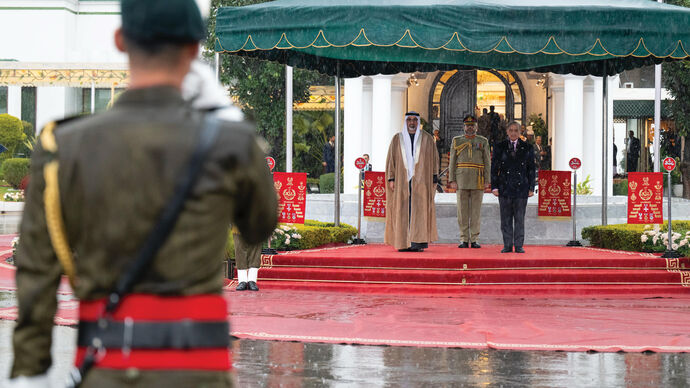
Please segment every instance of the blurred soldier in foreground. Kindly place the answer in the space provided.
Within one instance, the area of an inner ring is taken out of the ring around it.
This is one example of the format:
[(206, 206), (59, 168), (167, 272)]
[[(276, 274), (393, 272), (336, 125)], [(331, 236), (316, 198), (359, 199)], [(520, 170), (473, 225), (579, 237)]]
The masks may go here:
[(477, 121), (473, 116), (469, 115), (464, 118), (465, 135), (453, 138), (451, 146), (451, 153), (449, 167), (449, 188), (456, 190), (457, 204), (457, 215), (460, 232), (460, 243), (459, 248), (480, 248), (478, 241), (480, 229), (481, 208), (485, 189), (490, 188), (491, 174), (491, 157), (488, 139), (482, 136), (476, 135)]
[(122, 28), (115, 33), (116, 47), (129, 55), (131, 83), (110, 111), (91, 117), (54, 123), (43, 129), (32, 159), (32, 178), (28, 187), (18, 251), (16, 280), (19, 311), (13, 341), (15, 358), (11, 373), (14, 384), (44, 382), (51, 363), (51, 333), (57, 305), (56, 294), (63, 270), (68, 276), (75, 294), (80, 300), (80, 317), (76, 363), (82, 373), (73, 373), (75, 383), (88, 387), (134, 386), (149, 387), (232, 387), (226, 302), (221, 294), (223, 283), (222, 259), (230, 222), (237, 226), (246, 242), (256, 244), (268, 238), (276, 225), (277, 201), (266, 163), (252, 126), (238, 122), (222, 121), (208, 111), (195, 108), (181, 98), (180, 86), (198, 52), (198, 42), (205, 37), (204, 24), (194, 0), (122, 0)]
[(421, 251), (427, 247), (428, 243), (438, 239), (434, 201), (438, 172), (438, 154), (434, 144), (434, 137), (421, 129), (419, 113), (415, 112), (407, 112), (402, 130), (392, 138), (387, 155), (386, 168), (386, 178), (388, 182), (386, 192), (386, 221), (384, 242), (393, 246), (400, 251)]

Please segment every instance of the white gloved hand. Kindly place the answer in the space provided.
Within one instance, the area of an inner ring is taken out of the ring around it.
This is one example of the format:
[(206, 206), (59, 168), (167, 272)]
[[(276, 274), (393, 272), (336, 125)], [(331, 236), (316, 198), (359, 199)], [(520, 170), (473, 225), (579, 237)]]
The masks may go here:
[(191, 103), (194, 108), (203, 110), (208, 109), (216, 109), (219, 118), (229, 121), (242, 121), (244, 116), (240, 109), (232, 105), (226, 91), (216, 79), (211, 67), (198, 60), (194, 60), (191, 65), (189, 72), (183, 81), (181, 89), (183, 98)]
[(27, 377), (28, 376), (20, 376), (14, 379), (10, 379), (7, 385), (4, 385), (8, 388), (49, 388), (51, 385), (47, 373), (39, 375)]

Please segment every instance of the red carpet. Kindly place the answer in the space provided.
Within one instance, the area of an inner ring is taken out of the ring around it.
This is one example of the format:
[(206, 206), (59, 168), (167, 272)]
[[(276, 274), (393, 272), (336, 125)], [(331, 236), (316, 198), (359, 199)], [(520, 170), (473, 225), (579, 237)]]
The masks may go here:
[[(651, 255), (606, 251), (582, 248), (528, 247), (528, 255), (501, 255), (492, 247), (475, 250), (462, 250), (449, 246), (435, 246), (421, 254), (397, 253), (387, 247), (371, 245), (285, 254), (263, 258), (274, 267), (260, 269), (260, 277), (279, 279), (276, 275), (288, 271), (322, 278), (315, 281), (295, 280), (260, 280), (261, 292), (238, 292), (228, 287), (224, 293), (230, 304), (231, 333), (237, 337), (270, 340), (427, 347), (491, 348), (521, 350), (690, 352), (690, 335), (686, 327), (690, 318), (690, 298), (680, 278), (685, 271), (675, 270), (687, 261), (670, 262)], [(69, 287), (63, 286), (56, 323), (62, 325), (75, 325), (78, 314), (78, 303), (69, 296)], [(8, 291), (14, 289), (14, 267), (0, 264), (0, 286)], [(0, 319), (16, 319), (16, 307), (0, 308)], [(537, 270), (552, 277), (539, 279)], [(380, 283), (370, 283), (377, 275)], [(456, 280), (466, 278), (465, 286)], [(668, 294), (673, 298), (658, 298)], [(501, 296), (480, 293), (505, 294)]]
[(399, 252), (385, 245), (368, 245), (289, 252), (264, 257), (259, 277), (265, 289), (299, 289), (366, 292), (371, 293), (413, 293), (442, 296), (472, 293), (489, 294), (556, 294), (567, 295), (596, 294), (641, 294), (649, 296), (665, 296), (690, 293), (690, 272), (685, 272), (685, 267), (690, 265), (689, 259), (666, 259), (650, 254), (606, 250), (591, 248), (573, 248), (553, 246), (528, 246), (525, 254), (500, 254), (500, 246), (485, 246), (480, 249), (458, 249), (455, 245), (433, 244), (423, 253)]
[[(410, 295), (376, 295), (357, 293), (270, 290), (238, 292), (227, 290), (226, 295), (231, 307), (231, 333), (240, 338), (289, 341), (401, 346), (483, 348), (525, 350), (599, 351), (606, 352), (625, 351), (690, 352), (690, 337), (686, 324), (690, 318), (689, 298), (648, 299), (640, 298), (597, 299), (498, 297), (474, 295), (452, 298), (432, 298)], [(56, 325), (76, 325), (78, 305), (76, 301), (60, 301)], [(16, 308), (0, 309), (0, 319), (16, 319)]]

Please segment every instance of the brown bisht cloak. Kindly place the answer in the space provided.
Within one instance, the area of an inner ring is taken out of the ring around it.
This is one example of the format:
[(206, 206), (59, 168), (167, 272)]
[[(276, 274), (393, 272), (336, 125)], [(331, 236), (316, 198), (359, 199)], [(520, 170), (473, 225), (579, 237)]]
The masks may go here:
[[(422, 243), (436, 241), (438, 237), (436, 222), (434, 198), (436, 193), (433, 178), (438, 172), (439, 155), (436, 150), (433, 136), (421, 130), (414, 146), (416, 163), (412, 183), (412, 193), (411, 198), (408, 182), (407, 163), (404, 143), (400, 136), (409, 136), (407, 131), (400, 132), (393, 137), (389, 147), (386, 164), (386, 180), (395, 179), (395, 190), (391, 190), (386, 183), (386, 222), (384, 242), (398, 249), (404, 249), (410, 247), (412, 242)], [(411, 211), (407, 211), (411, 203)]]

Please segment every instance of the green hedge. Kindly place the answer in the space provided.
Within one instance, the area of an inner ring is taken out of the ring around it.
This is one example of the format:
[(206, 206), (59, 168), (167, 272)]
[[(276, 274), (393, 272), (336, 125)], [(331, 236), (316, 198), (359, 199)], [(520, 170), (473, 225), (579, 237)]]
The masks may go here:
[(334, 193), (334, 184), (335, 174), (333, 173), (328, 173), (326, 174), (322, 174), (319, 179), (319, 183), (320, 193)]
[(29, 165), (30, 159), (26, 158), (11, 158), (7, 159), (3, 162), (1, 167), (3, 179), (13, 187), (18, 188), (21, 183), (23, 178), (29, 174)]
[[(306, 220), (304, 225), (298, 224), (285, 224), (278, 227), (285, 226), (293, 230), (289, 234), (297, 233), (302, 238), (290, 238), (290, 245), (286, 245), (284, 235), (277, 232), (274, 233), (274, 237), (280, 235), (278, 238), (274, 238), (273, 248), (280, 250), (301, 250), (314, 248), (328, 244), (337, 243), (346, 243), (357, 234), (356, 228), (346, 224), (342, 224), (338, 228), (332, 223), (328, 223), (311, 220)], [(234, 243), (231, 230), (228, 234), (228, 239), (225, 250), (225, 257), (232, 260), (235, 256), (234, 251)]]
[[(582, 238), (588, 240), (592, 246), (601, 248), (619, 250), (640, 252), (651, 251), (664, 251), (663, 247), (658, 245), (653, 248), (650, 243), (645, 244), (641, 240), (641, 236), (645, 230), (645, 225), (635, 224), (613, 224), (615, 225), (597, 226), (592, 226), (583, 228), (582, 233)], [(690, 229), (690, 221), (673, 221), (673, 231), (685, 235)], [(668, 232), (668, 223), (660, 224), (660, 230), (664, 232)], [(687, 249), (683, 248), (679, 250), (686, 255)]]
[(618, 195), (627, 196), (628, 192), (628, 181), (627, 179), (623, 179), (618, 181), (614, 179), (613, 190), (613, 195)]

